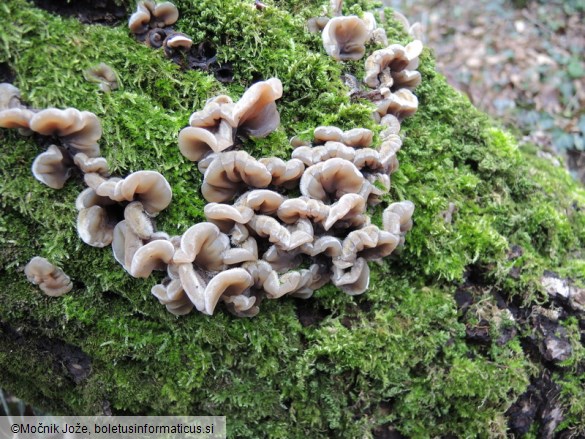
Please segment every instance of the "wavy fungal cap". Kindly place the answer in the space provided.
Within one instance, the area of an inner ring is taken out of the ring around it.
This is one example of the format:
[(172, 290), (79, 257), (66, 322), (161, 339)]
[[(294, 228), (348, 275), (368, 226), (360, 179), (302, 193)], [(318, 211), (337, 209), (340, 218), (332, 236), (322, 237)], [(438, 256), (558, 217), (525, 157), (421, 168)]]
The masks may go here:
[(42, 291), (48, 296), (57, 297), (67, 293), (72, 289), (73, 285), (69, 277), (63, 271), (52, 264), (47, 259), (36, 256), (25, 266), (25, 274), (29, 282), (39, 286)]
[(339, 16), (329, 20), (322, 33), (322, 40), (325, 51), (333, 58), (340, 61), (355, 60), (361, 59), (365, 53), (365, 44), (370, 37), (370, 33), (366, 24), (363, 20), (356, 16)]

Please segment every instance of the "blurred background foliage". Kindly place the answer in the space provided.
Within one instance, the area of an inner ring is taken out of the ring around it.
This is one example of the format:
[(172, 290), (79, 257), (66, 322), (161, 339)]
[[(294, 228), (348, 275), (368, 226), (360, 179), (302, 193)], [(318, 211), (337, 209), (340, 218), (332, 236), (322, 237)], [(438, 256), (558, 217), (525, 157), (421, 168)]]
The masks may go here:
[(525, 142), (538, 145), (542, 155), (567, 166), (575, 177), (585, 183), (585, 60), (583, 54), (585, 46), (585, 2), (581, 0), (530, 1), (526, 0), (500, 0), (477, 2), (466, 2), (459, 0), (384, 0), (385, 4), (401, 11), (412, 22), (421, 22), (425, 43), (435, 51), (438, 70), (445, 75), (450, 83), (468, 96), (474, 105), (501, 120)]

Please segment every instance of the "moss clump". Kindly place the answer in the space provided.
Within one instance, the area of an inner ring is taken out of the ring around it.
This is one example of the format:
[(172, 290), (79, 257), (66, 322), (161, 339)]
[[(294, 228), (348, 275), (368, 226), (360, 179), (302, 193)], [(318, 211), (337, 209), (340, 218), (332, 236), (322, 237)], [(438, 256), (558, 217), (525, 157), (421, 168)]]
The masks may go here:
[[(545, 298), (538, 280), (546, 268), (573, 278), (584, 277), (585, 193), (564, 171), (536, 158), (533, 151), (518, 149), (515, 141), (469, 104), (436, 73), (431, 55), (425, 50), (421, 59), (422, 85), (416, 90), (421, 110), (402, 125), (406, 139), (388, 201), (410, 199), (416, 204), (415, 226), (400, 257), (372, 266), (371, 289), (362, 297), (349, 297), (332, 287), (323, 288), (309, 301), (286, 299), (265, 303), (259, 316), (249, 320), (234, 318), (221, 310), (211, 318), (196, 314), (177, 319), (151, 298), (150, 289), (159, 279), (132, 280), (114, 260), (109, 249), (88, 248), (76, 236), (74, 199), (83, 186), (79, 178), (72, 179), (61, 192), (39, 184), (30, 174), (31, 161), (41, 150), (32, 139), (7, 130), (0, 132), (3, 148), (0, 158), (0, 320), (0, 385), (53, 413), (86, 414), (101, 412), (106, 401), (115, 413), (226, 414), (231, 437), (362, 437), (387, 422), (408, 436), (425, 437), (442, 435), (477, 436), (506, 433), (505, 412), (541, 366), (523, 348), (518, 335), (503, 344), (478, 345), (466, 339), (466, 324), (454, 301), (456, 286), (480, 271), (485, 294), (493, 291), (522, 305)], [(366, 101), (350, 102), (339, 76), (346, 71), (361, 76), (363, 63), (338, 64), (325, 55), (318, 37), (305, 31), (304, 20), (319, 13), (320, 3), (266, 1), (268, 8), (260, 12), (245, 0), (177, 2), (182, 15), (176, 27), (199, 41), (210, 40), (217, 46), (219, 60), (234, 62), (235, 82), (226, 87), (204, 72), (182, 72), (161, 54), (135, 42), (124, 27), (87, 26), (36, 9), (24, 0), (8, 0), (0, 6), (1, 33), (0, 61), (10, 64), (25, 101), (36, 108), (73, 106), (98, 114), (104, 127), (102, 149), (115, 174), (122, 175), (141, 169), (159, 170), (173, 186), (173, 204), (157, 218), (159, 229), (178, 235), (202, 218), (201, 174), (177, 152), (177, 135), (192, 111), (201, 108), (208, 97), (223, 92), (237, 99), (253, 79), (279, 76), (285, 87), (279, 105), (283, 125), (264, 141), (247, 140), (244, 148), (256, 155), (289, 155), (288, 137), (307, 136), (320, 123), (377, 128), (369, 117), (373, 106)], [(26, 281), (21, 269), (35, 255), (43, 255), (64, 269), (77, 282), (74, 291), (61, 299), (46, 298)], [(582, 369), (569, 360), (556, 380), (562, 383), (568, 412), (563, 428), (578, 427), (584, 399)], [(61, 354), (41, 349), (46, 340), (80, 348), (91, 359), (91, 373), (77, 383), (60, 365)], [(102, 61), (117, 69), (124, 88), (106, 95), (83, 79), (83, 69)], [(583, 356), (578, 324), (567, 322), (577, 360)], [(450, 202), (459, 208), (448, 225), (441, 215)], [(390, 22), (387, 30), (391, 41), (408, 41)], [(520, 257), (511, 259), (507, 252), (514, 244), (524, 249)], [(366, 11), (370, 6), (361, 0), (356, 8)]]

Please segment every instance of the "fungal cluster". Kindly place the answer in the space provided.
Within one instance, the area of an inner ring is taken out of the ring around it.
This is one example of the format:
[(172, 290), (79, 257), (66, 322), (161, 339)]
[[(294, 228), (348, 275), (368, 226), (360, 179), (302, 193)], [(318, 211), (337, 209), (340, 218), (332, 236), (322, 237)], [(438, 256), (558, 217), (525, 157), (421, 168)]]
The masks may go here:
[(325, 15), (309, 19), (307, 24), (310, 32), (315, 33), (321, 32), (323, 44), (323, 46), (328, 55), (339, 61), (358, 60), (364, 56), (366, 50), (365, 45), (369, 42), (386, 46), (388, 41), (384, 28), (378, 26), (373, 13), (369, 12), (365, 12), (362, 19), (354, 15), (346, 16), (342, 15), (342, 0), (330, 0), (330, 12), (331, 18)]
[[(393, 203), (383, 212), (383, 229), (371, 224), (367, 208), (381, 202), (381, 196), (390, 190), (390, 175), (398, 166), (396, 155), (401, 147), (399, 118), (389, 113), (380, 120), (385, 127), (381, 134), (382, 144), (379, 149), (372, 148), (373, 134), (369, 129), (357, 128), (345, 132), (336, 127), (322, 126), (315, 129), (312, 144), (292, 138), (293, 154), (288, 161), (272, 157), (256, 159), (237, 147), (237, 135), (266, 136), (278, 127), (279, 117), (275, 102), (282, 94), (282, 85), (278, 79), (272, 78), (251, 86), (236, 103), (226, 96), (218, 96), (209, 100), (203, 109), (192, 114), (189, 125), (179, 133), (179, 150), (188, 159), (197, 163), (203, 175), (202, 193), (207, 202), (204, 212), (208, 221), (194, 226), (181, 237), (180, 245), (167, 269), (168, 277), (154, 292), (163, 304), (185, 311), (189, 300), (200, 311), (210, 313), (206, 300), (211, 297), (213, 306), (217, 301), (217, 290), (208, 291), (209, 285), (232, 272), (240, 282), (236, 293), (218, 296), (235, 315), (252, 316), (258, 312), (258, 305), (263, 298), (273, 299), (285, 296), (310, 297), (314, 290), (330, 282), (349, 294), (361, 294), (367, 289), (369, 281), (368, 260), (377, 260), (389, 255), (404, 242), (404, 236), (412, 226), (413, 204), (408, 201)], [(292, 188), (300, 191), (300, 197), (289, 196)], [(212, 238), (195, 238), (209, 233)]]
[(151, 0), (138, 1), (136, 11), (131, 15), (128, 24), (130, 30), (138, 40), (155, 49), (163, 49), (165, 55), (175, 63), (179, 65), (184, 69), (195, 69), (212, 72), (218, 81), (228, 83), (233, 81), (233, 68), (231, 63), (218, 63), (216, 55), (216, 50), (210, 43), (206, 41), (194, 46), (191, 37), (176, 31), (172, 27), (179, 18), (179, 12), (176, 6), (170, 2), (155, 3)]
[[(383, 28), (378, 27), (374, 15), (367, 11), (362, 17), (341, 15), (342, 0), (331, 0), (330, 5), (331, 14), (335, 16), (330, 19), (326, 16), (316, 17), (309, 20), (308, 27), (311, 32), (321, 32), (324, 50), (333, 58), (339, 61), (358, 60), (364, 56), (366, 42), (388, 46), (375, 51), (366, 59), (365, 66), (366, 73), (363, 81), (372, 91), (365, 93), (361, 91), (361, 85), (356, 78), (349, 76), (353, 94), (370, 100), (378, 107), (373, 117), (379, 122), (386, 114), (391, 114), (401, 119), (413, 115), (418, 107), (418, 99), (411, 91), (422, 82), (420, 74), (417, 70), (423, 46), (419, 38), (404, 46), (397, 44), (389, 45)], [(401, 22), (408, 34), (421, 36), (420, 22), (411, 26), (408, 21), (402, 14), (396, 13), (395, 17)]]
[[(410, 201), (392, 203), (383, 211), (381, 228), (371, 223), (369, 208), (378, 205), (390, 188), (390, 176), (398, 167), (397, 154), (401, 147), (400, 120), (414, 113), (417, 106), (400, 103), (401, 92), (408, 92), (420, 82), (420, 74), (415, 71), (422, 45), (416, 41), (405, 47), (393, 45), (368, 56), (364, 83), (382, 97), (373, 116), (382, 126), (380, 147), (373, 147), (373, 132), (362, 127), (345, 131), (333, 126), (320, 126), (314, 130), (312, 142), (290, 139), (294, 149), (289, 160), (270, 157), (257, 159), (240, 149), (242, 136), (265, 137), (278, 128), (280, 117), (276, 104), (283, 92), (281, 81), (275, 78), (255, 83), (235, 102), (225, 94), (209, 99), (203, 109), (192, 114), (188, 126), (179, 132), (178, 143), (180, 154), (197, 164), (203, 175), (202, 194), (208, 203), (203, 211), (208, 221), (193, 225), (178, 237), (157, 230), (153, 219), (171, 203), (172, 188), (162, 175), (154, 171), (137, 171), (123, 178), (109, 176), (107, 161), (100, 154), (101, 124), (95, 114), (74, 109), (30, 109), (20, 103), (18, 89), (9, 84), (0, 84), (0, 127), (20, 129), (22, 135), (33, 132), (45, 137), (52, 145), (33, 162), (33, 174), (39, 181), (55, 189), (61, 188), (73, 171), (80, 172), (87, 187), (76, 199), (78, 235), (86, 244), (96, 247), (111, 246), (115, 258), (132, 277), (146, 278), (155, 270), (167, 271), (164, 280), (152, 288), (152, 293), (172, 314), (183, 315), (195, 309), (210, 316), (221, 301), (234, 315), (249, 317), (257, 315), (261, 300), (290, 296), (306, 298), (329, 281), (349, 295), (361, 294), (369, 287), (369, 261), (387, 257), (404, 243), (406, 233), (411, 229), (414, 206)], [(148, 38), (175, 21), (178, 15), (167, 2), (159, 5), (147, 1), (139, 3), (138, 10), (129, 21), (132, 30)]]

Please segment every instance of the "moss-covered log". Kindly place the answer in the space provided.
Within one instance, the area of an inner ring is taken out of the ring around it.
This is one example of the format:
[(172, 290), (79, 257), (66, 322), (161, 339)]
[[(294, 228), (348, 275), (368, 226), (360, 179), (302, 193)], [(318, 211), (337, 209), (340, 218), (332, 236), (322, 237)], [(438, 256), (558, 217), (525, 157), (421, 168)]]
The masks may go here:
[[(401, 255), (373, 265), (369, 292), (353, 298), (328, 285), (311, 298), (265, 301), (257, 318), (237, 319), (219, 308), (213, 317), (193, 313), (180, 319), (170, 314), (149, 293), (162, 276), (134, 280), (115, 261), (110, 250), (88, 247), (77, 237), (75, 199), (84, 186), (78, 174), (61, 190), (52, 190), (33, 179), (29, 166), (45, 145), (34, 137), (22, 137), (14, 130), (0, 130), (0, 386), (46, 411), (67, 414), (117, 413), (227, 415), (231, 437), (363, 437), (392, 427), (408, 437), (504, 435), (509, 428), (536, 433), (545, 427), (538, 421), (521, 430), (511, 417), (513, 403), (545, 375), (555, 384), (564, 419), (557, 429), (576, 431), (585, 417), (583, 315), (551, 300), (540, 284), (546, 269), (579, 285), (585, 279), (585, 193), (564, 170), (538, 157), (529, 146), (521, 147), (436, 74), (431, 54), (426, 49), (421, 59), (422, 85), (415, 89), (421, 106), (417, 114), (403, 123), (404, 144), (387, 202), (410, 199), (416, 204), (415, 223)], [(246, 140), (245, 147), (253, 156), (290, 156), (289, 138), (296, 135), (309, 139), (315, 126), (332, 123), (346, 129), (362, 126), (380, 131), (370, 116), (373, 106), (367, 100), (350, 101), (341, 77), (344, 72), (363, 77), (363, 61), (340, 64), (325, 55), (319, 36), (306, 32), (306, 19), (320, 14), (320, 2), (266, 0), (267, 8), (255, 9), (251, 0), (177, 1), (181, 15), (176, 27), (197, 41), (211, 41), (218, 51), (218, 60), (233, 62), (236, 81), (223, 86), (208, 72), (182, 70), (163, 55), (135, 41), (124, 23), (114, 26), (88, 25), (38, 9), (24, 0), (6, 0), (0, 6), (0, 61), (13, 75), (26, 103), (37, 108), (72, 106), (98, 114), (104, 128), (101, 146), (115, 176), (147, 168), (161, 172), (173, 186), (173, 202), (157, 219), (157, 228), (176, 235), (204, 218), (200, 187), (202, 176), (177, 150), (177, 133), (208, 98), (222, 92), (237, 99), (254, 80), (276, 76), (284, 83), (284, 96), (277, 102), (283, 124), (264, 140)], [(72, 292), (60, 298), (46, 297), (24, 277), (23, 266), (37, 254), (60, 266), (76, 283)], [(560, 308), (557, 336), (570, 344), (570, 357), (561, 362), (543, 358), (534, 313)], [(103, 61), (117, 70), (123, 87), (106, 95), (84, 78), (83, 70)], [(388, 17), (385, 26), (391, 42), (408, 43), (398, 24)], [(345, 4), (346, 13), (362, 13), (366, 0)], [(450, 222), (442, 213), (455, 206)]]

